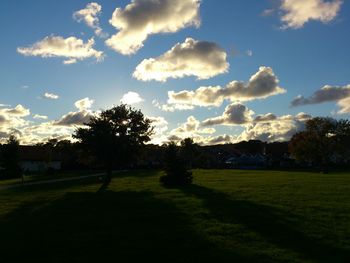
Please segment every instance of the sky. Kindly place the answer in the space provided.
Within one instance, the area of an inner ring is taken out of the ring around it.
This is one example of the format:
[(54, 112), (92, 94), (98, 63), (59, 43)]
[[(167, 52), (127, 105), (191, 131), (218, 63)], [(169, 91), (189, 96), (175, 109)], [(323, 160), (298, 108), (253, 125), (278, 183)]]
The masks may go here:
[(71, 134), (92, 116), (105, 109), (124, 103), (141, 110), (154, 123), (155, 133), (151, 142), (159, 144), (172, 140), (177, 141), (190, 136), (198, 143), (205, 145), (255, 139), (271, 142), (289, 140), (294, 133), (302, 130), (307, 119), (317, 116), (326, 116), (338, 118), (350, 118), (350, 20), (350, 2), (338, 0), (235, 0), (103, 0), (94, 2), (79, 0), (36, 0), (32, 1), (4, 0), (0, 3), (0, 28), (2, 35), (0, 54), (0, 142), (4, 142), (12, 133), (24, 144), (33, 144), (51, 139), (71, 139)]

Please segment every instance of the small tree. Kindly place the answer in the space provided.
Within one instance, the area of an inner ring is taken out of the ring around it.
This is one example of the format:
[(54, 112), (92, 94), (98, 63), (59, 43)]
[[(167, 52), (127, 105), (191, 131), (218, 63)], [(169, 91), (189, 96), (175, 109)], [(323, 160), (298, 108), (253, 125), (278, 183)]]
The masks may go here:
[(7, 141), (5, 145), (3, 145), (3, 165), (5, 169), (6, 176), (9, 177), (19, 177), (21, 174), (21, 170), (18, 163), (19, 163), (19, 157), (20, 159), (19, 152), (19, 142), (15, 136), (11, 135)]
[(86, 127), (77, 129), (73, 137), (79, 140), (84, 148), (94, 154), (99, 161), (104, 164), (106, 171), (105, 183), (109, 183), (111, 179), (111, 175), (113, 164), (124, 165), (130, 162), (138, 153), (144, 143), (150, 140), (150, 136), (154, 130), (151, 126), (151, 120), (145, 118), (141, 111), (132, 108), (123, 104), (104, 111), (97, 115), (91, 118), (89, 123), (85, 123)]
[(166, 174), (160, 177), (160, 182), (165, 186), (179, 186), (189, 184), (191, 184), (193, 179), (191, 170), (190, 172), (183, 158), (181, 158), (179, 152), (178, 148), (174, 142), (170, 142), (166, 147), (164, 159), (164, 165), (165, 163), (164, 169)]
[(197, 154), (199, 154), (198, 147), (198, 145), (194, 143), (193, 139), (191, 138), (185, 138), (185, 139), (181, 141), (181, 155), (184, 159), (189, 169), (192, 169), (196, 155)]

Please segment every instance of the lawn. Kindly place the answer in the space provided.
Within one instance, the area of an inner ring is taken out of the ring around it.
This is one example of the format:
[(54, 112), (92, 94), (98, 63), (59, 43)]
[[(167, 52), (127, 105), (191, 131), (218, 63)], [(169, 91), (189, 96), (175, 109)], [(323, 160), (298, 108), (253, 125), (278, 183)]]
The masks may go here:
[(99, 191), (100, 184), (95, 177), (83, 182), (70, 182), (0, 191), (0, 262), (137, 262), (291, 262), (350, 262), (350, 173), (317, 174), (313, 173), (266, 171), (212, 170), (194, 170), (194, 185), (182, 188), (166, 189), (159, 185), (158, 181), (161, 171), (131, 171), (116, 175), (106, 191)]
[(22, 177), (17, 178), (13, 179), (5, 179), (1, 178), (0, 181), (0, 189), (2, 187), (18, 185), (35, 182), (52, 180), (61, 179), (69, 179), (76, 178), (82, 176), (91, 175), (101, 173), (101, 171), (95, 170), (97, 171), (92, 170), (90, 171), (71, 171), (65, 172), (57, 171), (52, 174), (46, 174), (40, 173), (36, 174), (24, 175), (23, 180), (22, 182)]

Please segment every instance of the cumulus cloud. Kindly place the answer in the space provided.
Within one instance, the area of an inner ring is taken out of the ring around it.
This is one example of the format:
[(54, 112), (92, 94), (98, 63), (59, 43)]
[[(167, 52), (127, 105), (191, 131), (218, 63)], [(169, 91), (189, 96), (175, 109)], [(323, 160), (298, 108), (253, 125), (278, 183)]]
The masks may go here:
[(146, 81), (155, 80), (164, 82), (169, 78), (181, 78), (187, 76), (195, 76), (199, 79), (207, 79), (226, 72), (230, 66), (226, 60), (227, 56), (226, 52), (217, 45), (216, 43), (204, 41), (198, 41), (191, 38), (187, 38), (184, 43), (178, 43), (168, 51), (162, 55), (156, 58), (151, 58), (143, 60), (136, 68), (133, 74), (133, 77), (139, 80)]
[(21, 129), (21, 133), (19, 137), (21, 144), (34, 144), (49, 141), (47, 140), (51, 139), (65, 140), (63, 139), (72, 140), (71, 134), (75, 131), (75, 127), (61, 126), (54, 125), (53, 121), (44, 122), (36, 125), (29, 125)]
[(90, 108), (91, 108), (92, 104), (93, 106), (94, 100), (87, 97), (85, 98), (84, 98), (75, 102), (74, 104), (76, 108), (80, 111), (86, 110)]
[(8, 137), (9, 135), (14, 134), (18, 134), (18, 129), (19, 129), (29, 124), (29, 122), (24, 118), (30, 115), (30, 110), (19, 104), (16, 107), (12, 108), (1, 108), (0, 111), (0, 142), (4, 142)]
[(197, 139), (197, 143), (201, 145), (212, 145), (225, 144), (236, 143), (237, 141), (237, 136), (236, 136), (224, 134), (223, 135), (213, 136), (202, 137)]
[(44, 98), (48, 99), (55, 100), (59, 99), (59, 95), (53, 93), (45, 92), (43, 96), (44, 96)]
[(309, 98), (305, 98), (305, 97), (300, 95), (293, 99), (291, 103), (292, 108), (293, 107), (314, 104), (318, 104), (328, 102), (336, 101), (340, 107), (341, 108), (339, 112), (337, 113), (347, 113), (349, 112), (347, 104), (348, 100), (349, 102), (350, 94), (350, 85), (342, 86), (333, 86), (327, 85), (313, 93)]
[(93, 29), (96, 35), (102, 37), (107, 37), (106, 33), (105, 32), (104, 34), (99, 24), (99, 17), (102, 11), (102, 6), (97, 3), (93, 2), (88, 4), (85, 8), (75, 12), (72, 17), (79, 22), (83, 22), (88, 26)]
[(199, 120), (198, 120), (193, 116), (189, 116), (186, 121), (186, 122), (181, 124), (176, 128), (170, 131), (167, 136), (165, 141), (163, 142), (175, 141), (173, 142), (178, 142), (186, 138), (192, 138), (196, 143), (200, 143), (202, 144), (207, 136), (203, 136), (206, 135), (210, 135), (215, 133), (217, 131), (213, 128), (209, 128), (201, 126), (201, 124)]
[(113, 49), (121, 54), (128, 55), (136, 53), (139, 49), (143, 47), (143, 43), (147, 39), (149, 35), (160, 33), (174, 33), (186, 27), (193, 26), (199, 27), (200, 23), (200, 18), (199, 14), (200, 0), (132, 0), (124, 9), (120, 8), (116, 8), (109, 22), (113, 26), (120, 31), (119, 32), (106, 40), (106, 44)]
[(305, 121), (313, 117), (310, 115), (302, 112), (294, 116), (292, 115), (275, 116), (277, 115), (270, 113), (262, 115), (257, 115), (252, 122), (245, 125), (245, 129), (237, 138), (238, 142), (243, 140), (247, 141), (252, 140), (258, 140), (270, 142), (279, 141), (286, 141), (290, 140), (293, 135), (298, 132), (303, 130), (305, 127)]
[(179, 92), (169, 91), (168, 94), (168, 104), (185, 104), (197, 106), (220, 106), (226, 100), (233, 102), (240, 102), (266, 98), (275, 95), (284, 93), (287, 91), (280, 87), (278, 78), (270, 67), (260, 67), (258, 72), (251, 77), (247, 83), (239, 81), (232, 81), (224, 87), (217, 86), (201, 87), (194, 91), (184, 90)]
[(181, 137), (190, 137), (194, 134), (211, 134), (215, 132), (216, 130), (213, 128), (205, 128), (201, 127), (201, 123), (193, 116), (189, 116), (187, 119), (187, 121), (179, 127), (173, 130), (172, 133), (175, 134), (179, 135), (180, 134), (184, 134), (186, 135)]
[(331, 21), (336, 18), (340, 10), (343, 0), (334, 0), (330, 1), (320, 0), (281, 0), (281, 4), (280, 8), (283, 13), (281, 20), (283, 24), (282, 28), (286, 29), (287, 28), (297, 29), (303, 27), (305, 23), (313, 20), (316, 21), (320, 21), (323, 23), (327, 23)]
[(85, 124), (83, 123), (88, 123), (93, 115), (92, 112), (86, 110), (82, 110), (84, 111), (70, 112), (63, 116), (58, 120), (54, 122), (54, 125), (63, 126), (81, 126)]
[(14, 108), (5, 108), (0, 110), (0, 113), (6, 115), (11, 116), (15, 116), (24, 117), (30, 115), (30, 110), (26, 108), (20, 104), (19, 104)]
[(95, 57), (99, 61), (103, 60), (104, 56), (103, 51), (98, 51), (93, 48), (95, 42), (93, 38), (89, 39), (85, 44), (83, 40), (73, 37), (64, 38), (60, 36), (48, 36), (32, 45), (28, 47), (21, 47), (17, 48), (17, 52), (23, 55), (28, 56), (39, 56), (44, 58), (53, 57), (61, 57), (65, 58), (63, 64), (71, 64), (75, 63), (79, 60), (83, 60), (88, 58)]
[(77, 111), (70, 112), (62, 116), (60, 119), (53, 122), (53, 125), (62, 126), (82, 126), (90, 121), (90, 118), (94, 116), (94, 114), (90, 109), (94, 101), (94, 100), (88, 98), (84, 98), (75, 102), (75, 107), (79, 110)]
[(228, 105), (225, 109), (224, 113), (221, 116), (207, 119), (202, 122), (203, 127), (204, 126), (223, 125), (240, 125), (248, 123), (252, 121), (252, 116), (254, 113), (253, 111), (249, 109), (244, 105), (237, 103), (233, 103), (235, 104)]
[(144, 101), (144, 100), (138, 93), (129, 91), (130, 92), (125, 93), (120, 101), (120, 102), (124, 104), (128, 104), (130, 105), (139, 103)]
[(146, 117), (151, 120), (152, 123), (151, 124), (154, 128), (153, 132), (155, 133), (151, 136), (151, 141), (148, 143), (153, 144), (158, 144), (160, 145), (166, 142), (167, 142), (167, 137), (165, 133), (168, 129), (168, 123), (164, 117), (159, 116), (157, 117)]

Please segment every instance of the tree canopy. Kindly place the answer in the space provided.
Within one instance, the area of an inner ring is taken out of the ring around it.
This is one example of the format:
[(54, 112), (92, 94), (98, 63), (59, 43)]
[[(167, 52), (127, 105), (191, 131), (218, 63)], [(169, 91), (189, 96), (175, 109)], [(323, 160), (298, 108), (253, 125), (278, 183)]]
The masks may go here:
[(307, 121), (306, 124), (305, 130), (294, 135), (290, 142), (289, 147), (291, 153), (297, 160), (311, 163), (324, 169), (331, 163), (348, 161), (350, 157), (350, 122), (347, 120), (337, 120), (330, 118), (317, 117)]
[(140, 148), (145, 142), (148, 142), (153, 131), (153, 127), (151, 127), (151, 120), (145, 117), (142, 112), (124, 104), (121, 104), (110, 109), (103, 111), (90, 119), (90, 122), (85, 123), (86, 127), (78, 128), (73, 136), (74, 138), (78, 139), (82, 146), (96, 156), (96, 158), (106, 167), (109, 179), (113, 165), (117, 165), (122, 166), (128, 164), (137, 155)]

